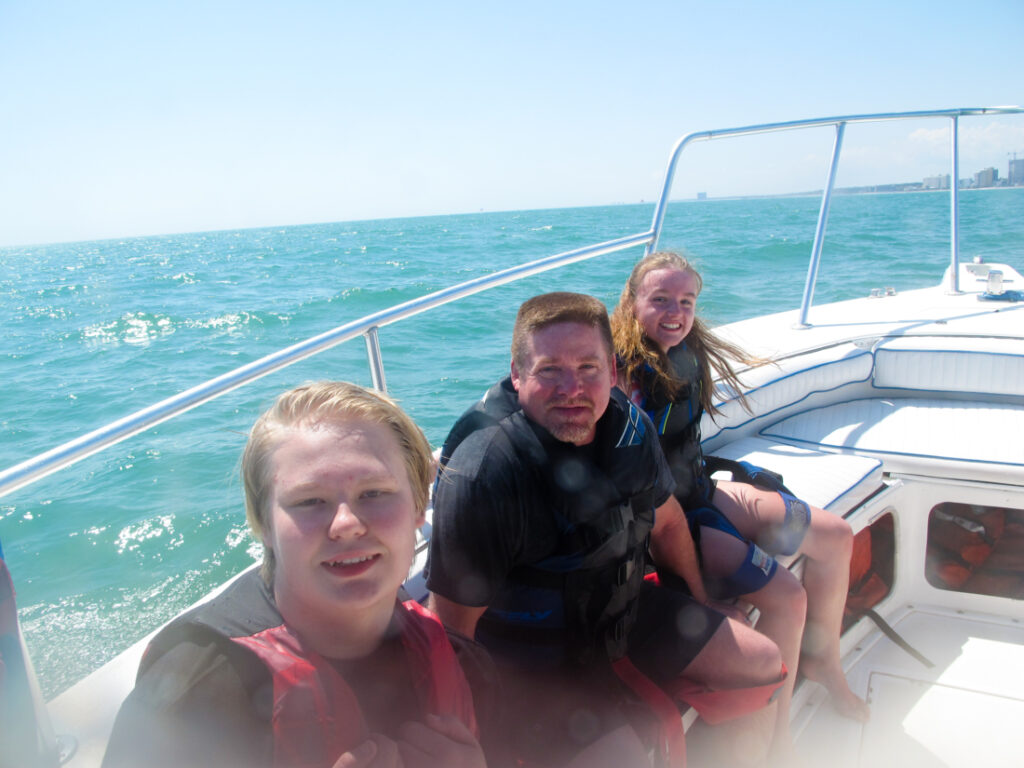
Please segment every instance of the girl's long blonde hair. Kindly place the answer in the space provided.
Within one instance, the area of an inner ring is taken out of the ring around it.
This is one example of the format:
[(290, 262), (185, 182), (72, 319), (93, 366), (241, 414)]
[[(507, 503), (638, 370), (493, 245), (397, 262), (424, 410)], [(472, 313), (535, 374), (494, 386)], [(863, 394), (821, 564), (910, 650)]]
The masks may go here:
[[(627, 383), (640, 379), (646, 365), (652, 373), (645, 376), (644, 385), (656, 399), (674, 400), (682, 387), (689, 383), (676, 377), (666, 354), (645, 333), (636, 316), (635, 308), (638, 289), (648, 273), (660, 269), (673, 269), (689, 273), (695, 278), (698, 296), (703, 284), (701, 276), (688, 260), (675, 252), (662, 251), (650, 254), (636, 263), (623, 289), (618, 303), (611, 316), (611, 324), (616, 353), (620, 357), (621, 373)], [(741, 347), (720, 338), (709, 329), (700, 318), (695, 316), (692, 327), (685, 339), (687, 347), (696, 355), (700, 365), (700, 402), (704, 410), (712, 415), (719, 413), (713, 402), (715, 374), (738, 394), (744, 407), (748, 407), (739, 381), (731, 360), (756, 365), (766, 361), (751, 358)]]

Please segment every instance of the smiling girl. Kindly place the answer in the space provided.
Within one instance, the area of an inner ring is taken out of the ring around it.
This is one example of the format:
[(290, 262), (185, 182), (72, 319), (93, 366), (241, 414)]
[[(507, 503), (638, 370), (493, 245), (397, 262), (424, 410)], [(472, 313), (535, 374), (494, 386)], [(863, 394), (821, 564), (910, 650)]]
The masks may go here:
[[(635, 265), (610, 320), (620, 363), (619, 386), (650, 415), (661, 437), (661, 444), (677, 484), (675, 494), (686, 513), (701, 559), (701, 569), (710, 595), (721, 599), (741, 597), (762, 611), (756, 628), (778, 644), (787, 667), (825, 685), (841, 713), (859, 720), (867, 720), (869, 707), (850, 690), (840, 665), (839, 636), (852, 544), (852, 532), (845, 520), (785, 494), (740, 482), (711, 480), (701, 449), (700, 421), (704, 413), (717, 414), (712, 399), (716, 374), (736, 393), (743, 390), (730, 361), (753, 362), (740, 348), (716, 336), (697, 318), (696, 309), (702, 278), (687, 260), (675, 253), (661, 252), (647, 256)], [(784, 753), (790, 744), (788, 708), (796, 675), (791, 674), (777, 699), (773, 748)], [(808, 557), (802, 583), (787, 569), (778, 567), (773, 555), (798, 553)]]

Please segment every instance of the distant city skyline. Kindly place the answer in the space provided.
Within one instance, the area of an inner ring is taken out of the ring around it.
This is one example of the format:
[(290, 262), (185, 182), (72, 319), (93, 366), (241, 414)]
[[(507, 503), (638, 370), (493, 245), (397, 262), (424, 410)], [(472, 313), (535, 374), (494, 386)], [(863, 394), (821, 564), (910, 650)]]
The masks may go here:
[[(1000, 177), (997, 168), (990, 166), (977, 171), (970, 176), (959, 178), (959, 189), (1024, 186), (1024, 158), (1008, 160), (1006, 177)], [(862, 187), (837, 189), (837, 191), (861, 190), (868, 191), (911, 191), (916, 189), (931, 190), (950, 190), (950, 173), (926, 176), (921, 182), (902, 182), (873, 185)]]
[[(1000, 178), (998, 169), (992, 165), (975, 172), (972, 176), (959, 179), (959, 188), (983, 188), (1009, 186), (1024, 186), (1024, 158), (1016, 159), (1016, 153), (1008, 153), (1014, 156), (1007, 161), (1007, 171), (1006, 176)], [(923, 184), (925, 189), (950, 189), (950, 173), (924, 177)]]
[[(999, 177), (997, 169), (991, 166), (977, 171), (968, 177), (961, 177), (959, 189), (973, 189), (1024, 186), (1024, 157), (1009, 159), (1007, 169), (1007, 176)], [(915, 181), (893, 182), (852, 186), (836, 186), (833, 191), (838, 194), (943, 190), (950, 190), (950, 173), (925, 176), (920, 182)], [(790, 196), (819, 195), (824, 191), (820, 188), (786, 193), (777, 193), (777, 196)], [(710, 199), (774, 196), (770, 195), (734, 195), (710, 196)], [(695, 196), (698, 201), (709, 199), (707, 191), (698, 191)]]

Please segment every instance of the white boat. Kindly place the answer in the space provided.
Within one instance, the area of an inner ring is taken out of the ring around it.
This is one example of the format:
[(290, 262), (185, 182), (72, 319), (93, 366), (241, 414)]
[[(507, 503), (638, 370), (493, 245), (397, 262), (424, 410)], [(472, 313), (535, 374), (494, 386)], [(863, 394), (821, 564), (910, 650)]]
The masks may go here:
[[(679, 155), (693, 142), (775, 131), (834, 126), (836, 138), (801, 307), (720, 327), (719, 332), (772, 363), (744, 371), (741, 377), (753, 412), (744, 411), (736, 397), (723, 397), (721, 417), (704, 422), (705, 453), (752, 462), (778, 471), (795, 494), (849, 520), (859, 538), (858, 557), (868, 552), (852, 586), (850, 625), (842, 639), (844, 667), (854, 691), (871, 702), (872, 718), (865, 724), (844, 719), (830, 709), (825, 692), (813, 683), (799, 683), (792, 708), (796, 748), (807, 766), (1019, 766), (1024, 752), (1024, 665), (1024, 279), (1010, 265), (959, 261), (957, 184), (950, 191), (950, 250), (945, 272), (936, 264), (935, 285), (898, 293), (881, 288), (868, 297), (815, 307), (811, 304), (839, 154), (847, 124), (933, 117), (952, 126), (951, 179), (959, 178), (958, 120), (989, 114), (1022, 114), (1020, 107), (999, 107), (837, 117), (688, 134), (673, 149), (651, 230), (538, 260), (359, 319), (203, 384), (0, 473), (2, 495), (258, 377), (357, 336), (365, 336), (375, 386), (386, 387), (375, 329), (481, 290), (573, 262), (640, 245), (656, 249)], [(118, 707), (132, 685), (144, 639), (40, 709), (44, 745), (71, 766), (98, 766)], [(701, 766), (706, 730), (692, 712), (685, 714), (691, 766)], [(422, 595), (422, 580), (412, 579), (409, 590)]]

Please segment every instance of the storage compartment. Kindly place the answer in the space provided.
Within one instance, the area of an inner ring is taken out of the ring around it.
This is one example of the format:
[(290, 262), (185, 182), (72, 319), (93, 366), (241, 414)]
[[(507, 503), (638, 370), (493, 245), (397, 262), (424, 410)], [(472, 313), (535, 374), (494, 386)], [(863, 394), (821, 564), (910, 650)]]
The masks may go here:
[(892, 512), (887, 512), (878, 519), (855, 535), (850, 567), (850, 583), (844, 614), (842, 632), (847, 630), (891, 592), (895, 571), (895, 551), (894, 518)]
[(926, 562), (926, 577), (929, 583), (941, 589), (1020, 599), (1024, 597), (1024, 510), (962, 503), (944, 502), (933, 507), (929, 514)]

